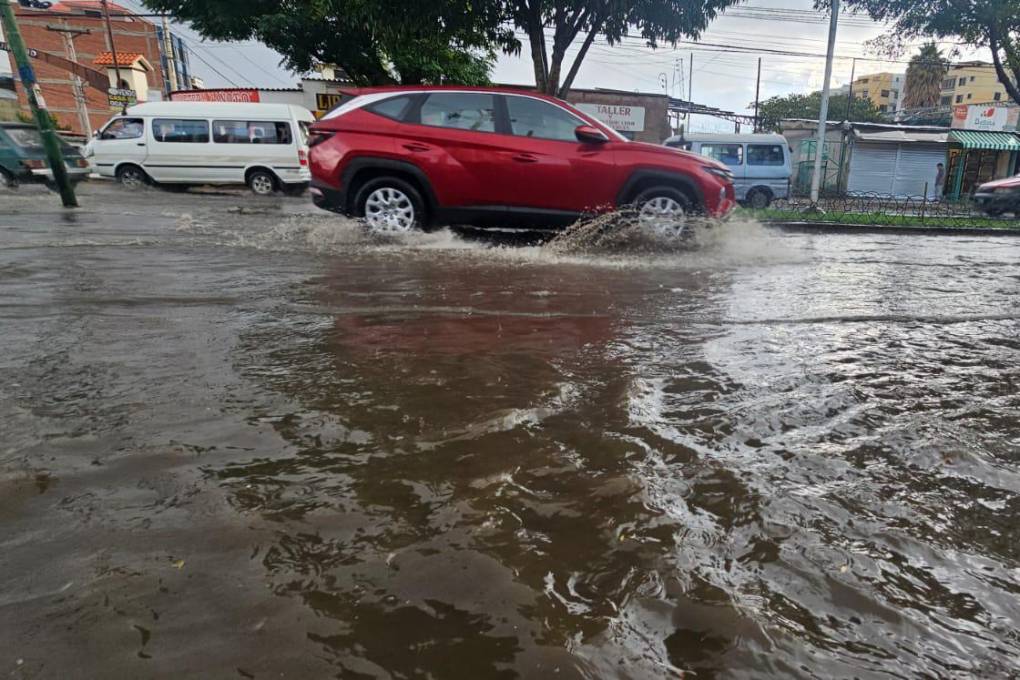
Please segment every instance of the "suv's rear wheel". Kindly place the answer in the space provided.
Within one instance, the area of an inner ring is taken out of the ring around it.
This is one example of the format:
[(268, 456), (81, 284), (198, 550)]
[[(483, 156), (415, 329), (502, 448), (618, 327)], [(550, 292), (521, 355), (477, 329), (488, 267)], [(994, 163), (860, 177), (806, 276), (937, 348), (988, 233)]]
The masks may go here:
[(359, 190), (355, 202), (357, 214), (363, 217), (370, 230), (377, 233), (390, 234), (401, 234), (423, 229), (425, 216), (424, 203), (420, 194), (414, 186), (404, 180), (394, 177), (381, 177), (369, 181)]
[(688, 217), (692, 209), (691, 203), (684, 193), (671, 187), (657, 186), (642, 191), (633, 202), (637, 210), (639, 222), (652, 233), (660, 237), (673, 238), (684, 236), (688, 229)]

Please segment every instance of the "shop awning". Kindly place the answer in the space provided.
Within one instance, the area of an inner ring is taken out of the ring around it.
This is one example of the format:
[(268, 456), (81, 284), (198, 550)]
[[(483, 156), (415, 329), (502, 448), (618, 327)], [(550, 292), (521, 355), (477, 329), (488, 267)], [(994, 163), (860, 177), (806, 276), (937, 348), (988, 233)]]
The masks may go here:
[(960, 145), (966, 149), (976, 149), (1006, 151), (1020, 151), (1020, 141), (1013, 133), (999, 132), (952, 130), (949, 136), (949, 141)]

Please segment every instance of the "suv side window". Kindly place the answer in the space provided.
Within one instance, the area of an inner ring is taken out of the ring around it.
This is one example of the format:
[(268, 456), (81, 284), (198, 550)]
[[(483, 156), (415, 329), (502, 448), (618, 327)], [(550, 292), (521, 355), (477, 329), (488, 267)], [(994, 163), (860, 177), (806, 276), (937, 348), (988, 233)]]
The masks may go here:
[(365, 107), (365, 110), (375, 113), (394, 120), (402, 120), (407, 111), (408, 107), (412, 100), (411, 95), (402, 95), (380, 101), (372, 104)]
[(749, 144), (747, 148), (747, 164), (750, 166), (783, 166), (785, 163), (782, 145)]
[(566, 111), (550, 103), (533, 98), (518, 96), (506, 96), (512, 135), (562, 141), (577, 141), (575, 131), (577, 127), (586, 124), (583, 120), (577, 118)]
[(461, 93), (447, 92), (430, 94), (421, 107), (420, 122), (424, 125), (480, 132), (495, 132), (495, 96), (488, 93)]
[(138, 118), (119, 118), (110, 122), (100, 135), (100, 140), (133, 139), (143, 137), (144, 127), (144, 119)]
[(743, 144), (720, 144), (716, 143), (708, 144), (706, 143), (701, 145), (701, 155), (706, 156), (723, 163), (727, 165), (738, 166), (743, 163)]

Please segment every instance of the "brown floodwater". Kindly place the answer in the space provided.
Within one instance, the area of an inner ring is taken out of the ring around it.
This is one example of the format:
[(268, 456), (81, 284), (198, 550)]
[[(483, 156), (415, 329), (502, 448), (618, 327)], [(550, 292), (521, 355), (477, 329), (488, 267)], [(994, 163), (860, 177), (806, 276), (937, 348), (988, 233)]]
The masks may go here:
[(389, 242), (372, 242), (355, 225), (291, 199), (127, 191), (101, 186), (82, 189), (84, 209), (63, 217), (54, 196), (30, 187), (0, 196), (0, 676), (16, 678), (985, 678), (1017, 677), (1020, 636), (1020, 239), (1005, 237), (787, 234), (740, 222), (718, 226), (684, 252), (638, 248), (609, 253), (446, 231)]

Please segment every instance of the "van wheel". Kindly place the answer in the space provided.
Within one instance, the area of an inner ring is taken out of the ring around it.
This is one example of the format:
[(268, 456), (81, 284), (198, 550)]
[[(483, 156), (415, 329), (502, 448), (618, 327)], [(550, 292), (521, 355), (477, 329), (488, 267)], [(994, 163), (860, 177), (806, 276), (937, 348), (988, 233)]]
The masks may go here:
[(363, 217), (370, 231), (382, 234), (400, 234), (424, 229), (425, 220), (424, 202), (416, 188), (404, 180), (393, 177), (382, 177), (367, 182), (360, 189), (355, 200), (357, 214)]
[(18, 187), (18, 181), (13, 175), (6, 170), (0, 168), (0, 188), (15, 189)]
[(116, 179), (123, 185), (128, 188), (135, 189), (140, 188), (148, 182), (147, 176), (142, 169), (134, 165), (124, 165), (116, 170)]
[(645, 190), (636, 197), (634, 204), (638, 212), (638, 219), (642, 226), (658, 236), (666, 238), (683, 238), (688, 232), (688, 217), (692, 211), (691, 202), (684, 193), (671, 187), (659, 186)]
[(261, 196), (267, 196), (273, 194), (276, 189), (276, 177), (269, 172), (262, 170), (255, 170), (248, 175), (247, 184), (250, 190), (255, 194)]
[(766, 208), (770, 205), (772, 198), (771, 194), (767, 190), (755, 188), (751, 190), (748, 194), (745, 200), (748, 207), (752, 209), (760, 210)]

